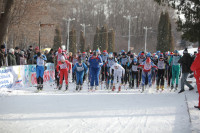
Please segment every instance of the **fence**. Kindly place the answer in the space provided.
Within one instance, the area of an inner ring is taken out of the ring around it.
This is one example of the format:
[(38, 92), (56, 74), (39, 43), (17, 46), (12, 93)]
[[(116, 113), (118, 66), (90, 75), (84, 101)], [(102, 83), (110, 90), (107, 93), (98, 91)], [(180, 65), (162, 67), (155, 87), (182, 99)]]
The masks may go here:
[[(37, 84), (36, 75), (36, 65), (20, 65), (18, 66), (13, 66), (2, 68), (0, 68), (0, 88), (11, 88), (16, 89), (14, 88), (28, 87), (33, 86)], [(44, 73), (44, 82), (54, 82), (55, 77), (55, 73), (54, 64), (52, 63), (48, 63), (46, 64), (47, 68)]]

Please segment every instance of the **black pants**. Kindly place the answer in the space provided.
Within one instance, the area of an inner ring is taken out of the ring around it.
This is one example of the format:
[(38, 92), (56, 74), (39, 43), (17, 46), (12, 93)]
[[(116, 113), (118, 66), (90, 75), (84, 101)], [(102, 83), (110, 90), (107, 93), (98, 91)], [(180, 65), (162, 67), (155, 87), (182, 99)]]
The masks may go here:
[(168, 75), (168, 80), (167, 78), (168, 82), (168, 86), (170, 86), (172, 75), (172, 67), (170, 66), (169, 65), (167, 73)]
[(59, 79), (57, 75), (58, 75), (58, 73), (56, 69), (55, 71), (55, 79), (57, 84), (57, 88), (59, 85)]
[(43, 86), (43, 78), (39, 77), (37, 79), (37, 84), (42, 84)]
[(157, 82), (157, 86), (162, 85), (160, 86), (164, 86), (164, 81), (165, 69), (158, 69), (158, 73)]
[(128, 72), (127, 65), (122, 65), (122, 66), (125, 70), (125, 74), (123, 74), (122, 83), (122, 84), (125, 83), (126, 84), (128, 80)]
[(138, 71), (132, 71), (132, 87), (134, 87), (134, 81), (136, 81), (136, 87), (140, 86), (139, 85), (138, 75)]
[(107, 79), (107, 74), (106, 76), (107, 71), (107, 67), (103, 66), (101, 68), (101, 73), (102, 75), (101, 80), (104, 81)]

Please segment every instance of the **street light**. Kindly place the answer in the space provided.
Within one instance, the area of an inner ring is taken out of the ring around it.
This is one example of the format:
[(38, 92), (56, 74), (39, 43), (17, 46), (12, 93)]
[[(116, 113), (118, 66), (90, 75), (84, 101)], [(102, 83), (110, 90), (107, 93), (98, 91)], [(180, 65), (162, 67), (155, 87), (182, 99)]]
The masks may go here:
[(145, 28), (144, 26), (145, 32), (145, 52), (146, 54), (146, 49), (147, 43), (146, 45), (147, 41), (147, 31), (150, 29), (152, 29), (152, 27), (150, 27), (148, 29), (147, 25)]
[(129, 16), (122, 16), (125, 18), (129, 20), (129, 34), (128, 47), (128, 51), (130, 51), (130, 35), (131, 37), (130, 33), (131, 23), (131, 19), (136, 18), (137, 18), (137, 16), (133, 17), (130, 16), (132, 15), (127, 15)]
[(85, 28), (90, 26), (90, 24), (86, 25), (84, 24), (80, 24), (83, 28), (83, 33), (85, 38)]
[(70, 17), (68, 20), (64, 18), (62, 18), (68, 22), (67, 25), (67, 29), (68, 27), (67, 32), (68, 36), (67, 41), (67, 53), (69, 53), (69, 32), (70, 22), (76, 19), (74, 18), (71, 19)]

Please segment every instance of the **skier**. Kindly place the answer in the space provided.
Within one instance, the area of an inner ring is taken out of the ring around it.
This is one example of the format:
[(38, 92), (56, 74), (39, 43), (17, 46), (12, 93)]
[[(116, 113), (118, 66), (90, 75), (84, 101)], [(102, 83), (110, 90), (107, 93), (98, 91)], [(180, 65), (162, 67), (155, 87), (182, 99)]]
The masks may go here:
[(198, 106), (193, 106), (196, 108), (200, 110), (200, 47), (198, 47), (198, 54), (196, 54), (196, 57), (190, 68), (194, 73), (194, 77), (196, 78), (197, 89), (199, 94), (199, 102)]
[[(84, 62), (87, 67), (88, 62), (88, 58), (85, 51), (84, 53), (83, 51), (81, 58), (83, 64)], [(85, 73), (83, 79), (83, 81), (85, 81), (87, 76), (87, 73)]]
[(34, 58), (36, 61), (36, 71), (37, 85), (37, 90), (42, 90), (43, 88), (43, 77), (44, 73), (45, 69), (44, 71), (45, 67), (44, 68), (45, 64), (45, 61), (47, 61), (47, 59), (45, 55), (43, 55), (39, 52), (38, 51), (37, 55), (34, 56)]
[[(134, 55), (132, 54), (130, 54), (128, 58), (128, 64), (127, 65), (128, 69), (127, 67), (128, 71), (127, 69), (128, 73), (128, 78), (129, 84), (129, 88), (133, 88), (132, 83), (132, 72), (129, 66), (131, 66), (129, 65), (133, 62), (134, 58)], [(131, 53), (130, 50), (129, 52)]]
[(124, 53), (123, 51), (122, 56), (119, 61), (120, 65), (125, 69), (125, 73), (123, 74), (122, 83), (122, 84), (126, 85), (126, 84), (128, 80), (128, 67), (127, 66), (128, 62), (128, 58), (125, 52)]
[[(77, 54), (74, 54), (73, 56), (72, 65), (72, 69), (77, 62), (78, 64), (78, 58)], [(75, 82), (76, 78), (76, 73), (72, 73), (72, 82)]]
[(82, 59), (79, 58), (78, 61), (79, 62), (75, 64), (72, 71), (76, 73), (76, 91), (78, 91), (82, 90), (83, 80), (84, 75), (87, 73), (88, 69), (88, 68), (85, 63), (82, 63)]
[[(141, 51), (138, 56), (138, 62), (141, 66), (142, 62), (146, 61), (145, 60), (145, 55), (143, 51)], [(140, 84), (142, 77), (142, 69), (139, 69), (139, 84)]]
[(171, 91), (174, 87), (174, 84), (176, 78), (176, 85), (175, 90), (177, 90), (178, 86), (179, 77), (180, 71), (180, 64), (177, 62), (179, 61), (181, 57), (178, 52), (178, 50), (176, 50), (175, 49), (174, 54), (170, 59), (169, 64), (172, 64), (172, 78), (171, 87)]
[(161, 89), (163, 92), (164, 88), (164, 81), (165, 67), (167, 63), (168, 65), (168, 63), (164, 58), (164, 56), (161, 52), (159, 58), (157, 62), (158, 71), (157, 86), (157, 90)]
[(67, 91), (68, 89), (68, 71), (70, 74), (71, 66), (71, 65), (69, 61), (65, 59), (65, 58), (63, 55), (58, 63), (56, 68), (59, 75), (60, 80), (59, 83), (59, 89), (60, 91), (62, 87), (63, 77), (65, 78), (66, 88)]
[(110, 71), (111, 67), (115, 64), (115, 60), (117, 60), (117, 59), (113, 57), (113, 53), (109, 53), (108, 59), (106, 63), (107, 73), (107, 77), (106, 88), (109, 89), (109, 85), (111, 81), (110, 89), (111, 88), (112, 90), (113, 82)]
[[(157, 78), (157, 69), (153, 68), (152, 69), (152, 84), (154, 85), (155, 82)], [(153, 59), (152, 58), (153, 63), (157, 66), (158, 60), (158, 55), (156, 54), (154, 54)]]
[[(172, 76), (172, 65), (173, 63), (169, 64), (168, 63), (167, 76), (168, 87), (170, 87), (171, 80)], [(169, 61), (172, 57), (174, 53), (172, 52), (170, 52), (170, 56), (169, 54), (167, 61), (169, 62)]]
[(138, 68), (139, 64), (137, 58), (134, 58), (129, 66), (129, 68), (131, 72), (131, 82), (130, 80), (131, 84), (131, 88), (135, 87), (134, 86), (134, 81), (136, 81), (136, 88), (140, 87), (139, 86), (139, 82), (138, 78), (139, 72), (138, 73), (139, 69), (139, 66)]
[[(101, 68), (101, 76), (102, 74), (101, 81), (102, 81), (106, 80), (107, 76), (106, 75), (107, 71), (105, 70), (107, 70), (106, 66), (106, 62), (108, 58), (108, 54), (106, 50), (104, 50), (102, 56), (101, 57), (103, 62), (103, 66)], [(102, 85), (102, 82), (101, 83)]]
[(113, 67), (110, 68), (110, 72), (113, 78), (113, 86), (112, 91), (115, 91), (115, 87), (117, 83), (117, 80), (119, 84), (118, 91), (118, 92), (121, 91), (121, 84), (122, 86), (121, 81), (123, 77), (124, 72), (125, 74), (125, 70), (119, 63), (118, 65), (116, 58), (115, 60), (115, 64), (111, 66)]
[(150, 87), (152, 86), (151, 77), (151, 71), (152, 67), (156, 68), (157, 70), (157, 66), (152, 62), (151, 61), (150, 57), (151, 55), (149, 52), (147, 55), (147, 59), (138, 66), (142, 67), (142, 91), (144, 91), (144, 86), (147, 81), (146, 80), (148, 79), (149, 88)]
[(89, 89), (92, 91), (94, 87), (94, 81), (95, 83), (95, 90), (97, 90), (99, 85), (99, 75), (101, 68), (101, 67), (103, 64), (101, 57), (99, 55), (98, 56), (96, 51), (95, 51), (94, 51), (92, 56), (89, 58), (89, 62), (88, 63), (90, 67), (90, 79), (91, 77), (90, 81), (91, 79), (90, 84), (91, 88)]

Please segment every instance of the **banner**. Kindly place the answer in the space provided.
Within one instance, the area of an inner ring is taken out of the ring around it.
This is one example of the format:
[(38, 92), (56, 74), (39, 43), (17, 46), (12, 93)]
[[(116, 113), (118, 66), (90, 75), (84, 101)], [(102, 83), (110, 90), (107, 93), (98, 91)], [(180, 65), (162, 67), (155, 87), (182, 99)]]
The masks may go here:
[[(28, 87), (33, 86), (37, 84), (36, 75), (36, 65), (20, 65), (18, 66), (14, 66), (2, 68), (0, 68), (0, 88), (15, 88)], [(47, 68), (44, 73), (44, 82), (54, 82), (55, 77), (55, 73), (54, 64), (52, 63), (47, 63), (46, 66)]]

